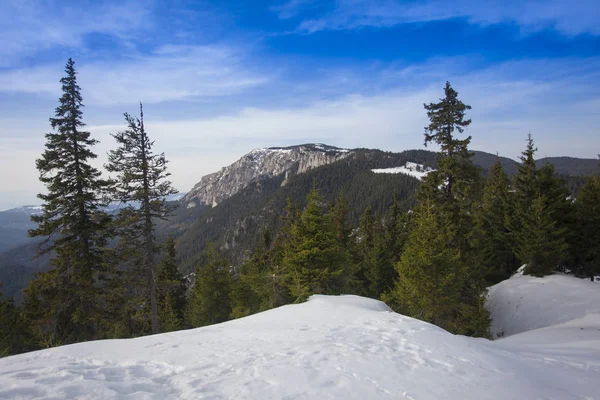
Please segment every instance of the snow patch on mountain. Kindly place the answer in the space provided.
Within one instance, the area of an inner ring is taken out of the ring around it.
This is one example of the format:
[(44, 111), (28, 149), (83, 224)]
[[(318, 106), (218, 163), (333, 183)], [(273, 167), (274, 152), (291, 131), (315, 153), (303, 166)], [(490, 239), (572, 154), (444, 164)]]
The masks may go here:
[(407, 162), (404, 166), (398, 167), (378, 169), (372, 169), (372, 172), (377, 173), (384, 173), (395, 174), (400, 173), (415, 177), (420, 180), (422, 180), (428, 174), (434, 170), (421, 164), (411, 162)]
[[(545, 313), (547, 322), (557, 324), (492, 341), (453, 335), (433, 325), (394, 313), (382, 302), (356, 296), (312, 296), (307, 303), (286, 306), (237, 320), (202, 328), (132, 339), (108, 340), (71, 345), (0, 359), (0, 399), (35, 398), (125, 399), (130, 398), (158, 399), (167, 398), (290, 399), (478, 399), (597, 399), (597, 383), (600, 379), (600, 334), (595, 305), (587, 297), (594, 294), (592, 284), (575, 278), (559, 276), (546, 278), (512, 279), (491, 288), (488, 303), (493, 317), (500, 318), (505, 328), (535, 316), (515, 313), (515, 304), (526, 291), (534, 290), (528, 301), (538, 306), (527, 308), (523, 302), (519, 309)], [(587, 316), (564, 323), (566, 313), (576, 318), (583, 314)], [(553, 297), (557, 299), (553, 304), (544, 302)]]

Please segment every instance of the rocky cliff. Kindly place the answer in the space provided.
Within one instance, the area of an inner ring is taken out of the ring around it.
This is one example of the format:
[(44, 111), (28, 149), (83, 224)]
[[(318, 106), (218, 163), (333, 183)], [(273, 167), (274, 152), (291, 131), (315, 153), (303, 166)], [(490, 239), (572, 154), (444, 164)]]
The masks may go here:
[(306, 172), (307, 170), (325, 165), (334, 162), (350, 155), (353, 151), (320, 144), (305, 144), (291, 147), (277, 147), (256, 149), (245, 155), (237, 161), (217, 172), (204, 176), (184, 198), (182, 203), (189, 208), (201, 204), (205, 204), (215, 206), (252, 183), (262, 179), (269, 178), (285, 173), (286, 177), (284, 184), (289, 176)]

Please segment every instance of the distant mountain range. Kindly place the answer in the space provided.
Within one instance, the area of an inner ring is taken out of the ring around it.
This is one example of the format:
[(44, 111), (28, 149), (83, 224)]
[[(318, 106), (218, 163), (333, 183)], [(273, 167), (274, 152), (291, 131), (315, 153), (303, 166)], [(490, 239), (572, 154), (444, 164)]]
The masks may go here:
[[(160, 236), (173, 235), (176, 239), (177, 249), (183, 271), (188, 272), (194, 268), (200, 253), (209, 241), (215, 242), (234, 264), (241, 262), (247, 253), (255, 244), (261, 228), (268, 227), (275, 232), (278, 228), (287, 197), (302, 206), (308, 191), (313, 187), (318, 188), (326, 201), (333, 201), (342, 192), (349, 201), (349, 220), (354, 226), (368, 204), (378, 213), (387, 210), (395, 197), (406, 210), (414, 204), (414, 195), (420, 183), (419, 178), (437, 165), (437, 154), (426, 150), (412, 150), (396, 153), (372, 149), (343, 149), (322, 144), (303, 144), (298, 146), (268, 148), (253, 150), (234, 163), (204, 177), (185, 195), (179, 194), (168, 199), (180, 205), (169, 220), (159, 222), (158, 231)], [(36, 241), (27, 237), (26, 231), (34, 226), (30, 221), (30, 215), (40, 211), (38, 206), (26, 206), (0, 212), (0, 281), (4, 282), (3, 290), (8, 296), (17, 295), (34, 273), (48, 267), (48, 260), (35, 258)], [(537, 160), (538, 165), (553, 163), (558, 174), (575, 178), (599, 172), (597, 160), (566, 157), (554, 157)], [(485, 172), (499, 159), (496, 155), (475, 151), (474, 162)], [(518, 163), (512, 159), (500, 157), (504, 169), (510, 175), (516, 173)], [(118, 209), (118, 205), (112, 205), (111, 210)]]

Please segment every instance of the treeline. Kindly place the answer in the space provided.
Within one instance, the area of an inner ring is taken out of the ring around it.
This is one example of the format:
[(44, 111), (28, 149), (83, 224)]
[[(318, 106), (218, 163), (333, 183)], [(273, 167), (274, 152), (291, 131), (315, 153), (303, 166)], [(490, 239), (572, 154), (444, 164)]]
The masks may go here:
[[(456, 334), (489, 337), (489, 316), (484, 306), (486, 287), (508, 277), (526, 263), (525, 273), (542, 276), (558, 270), (588, 277), (600, 274), (600, 177), (590, 177), (574, 200), (563, 180), (555, 175), (551, 164), (538, 168), (534, 162), (535, 146), (530, 135), (517, 172), (511, 181), (497, 162), (484, 180), (469, 151), (470, 137), (458, 138), (471, 123), (465, 116), (470, 107), (459, 100), (457, 92), (447, 83), (441, 101), (424, 105), (431, 123), (425, 129), (425, 144), (436, 144), (440, 149), (436, 170), (427, 175), (417, 191), (417, 204), (408, 212), (396, 200), (388, 211), (377, 212), (367, 204), (357, 226), (349, 221), (349, 200), (342, 194), (335, 201), (325, 202), (315, 180), (303, 206), (289, 198), (276, 233), (265, 227), (255, 247), (238, 266), (231, 266), (214, 244), (207, 247), (193, 275), (185, 279), (180, 272), (173, 238), (161, 245), (155, 234), (156, 221), (170, 214), (163, 198), (173, 191), (167, 179), (165, 156), (152, 153), (152, 142), (145, 131), (141, 106), (139, 119), (125, 114), (127, 130), (114, 134), (118, 147), (109, 153), (108, 170), (116, 176), (106, 180), (87, 162), (96, 156), (90, 149), (96, 142), (83, 130), (81, 97), (72, 60), (68, 60), (59, 107), (50, 122), (55, 132), (47, 135), (46, 151), (36, 163), (48, 192), (42, 195), (44, 214), (34, 217), (39, 226), (29, 234), (47, 238), (42, 251), (53, 251), (52, 270), (38, 275), (26, 288), (23, 308), (16, 307), (10, 300), (0, 300), (0, 355), (95, 339), (129, 337), (214, 324), (284, 305), (304, 301), (313, 294), (354, 294), (382, 299), (397, 312), (431, 322)], [(114, 218), (104, 213), (103, 205), (116, 199), (126, 204)]]

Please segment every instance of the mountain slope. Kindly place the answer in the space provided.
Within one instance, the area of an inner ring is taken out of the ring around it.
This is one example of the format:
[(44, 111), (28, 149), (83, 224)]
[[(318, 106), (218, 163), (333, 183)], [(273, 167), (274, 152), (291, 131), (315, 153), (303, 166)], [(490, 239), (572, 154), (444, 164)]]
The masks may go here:
[(296, 146), (255, 149), (227, 167), (223, 167), (220, 171), (204, 176), (182, 200), (187, 207), (191, 207), (203, 204), (215, 206), (224, 200), (232, 196), (252, 183), (284, 174), (286, 178), (292, 175), (304, 173), (310, 169), (326, 165), (346, 157), (352, 153), (348, 150), (322, 144), (306, 144)]
[[(282, 307), (241, 319), (203, 328), (132, 339), (98, 341), (72, 345), (0, 359), (0, 399), (44, 397), (89, 399), (162, 398), (358, 399), (591, 399), (597, 397), (597, 383), (600, 378), (600, 337), (597, 333), (598, 324), (588, 331), (568, 330), (555, 337), (552, 345), (544, 345), (544, 334), (531, 331), (495, 341), (453, 335), (435, 326), (391, 312), (387, 306), (379, 301), (353, 296), (313, 296), (307, 303)], [(553, 293), (560, 300), (561, 292), (553, 292), (554, 286), (539, 285), (542, 289)], [(579, 348), (573, 346), (581, 332), (586, 335)]]
[(295, 204), (304, 205), (306, 195), (312, 187), (317, 187), (326, 201), (331, 202), (343, 192), (349, 203), (349, 219), (351, 225), (356, 225), (359, 217), (369, 204), (378, 212), (385, 212), (393, 202), (395, 195), (405, 210), (413, 205), (415, 192), (420, 183), (418, 179), (405, 174), (377, 174), (371, 171), (377, 168), (388, 168), (405, 164), (410, 161), (429, 166), (435, 165), (435, 153), (419, 150), (413, 150), (400, 153), (390, 153), (377, 150), (356, 149), (348, 156), (335, 162), (286, 178), (284, 174), (254, 182), (214, 207), (194, 208), (180, 207), (172, 218), (161, 227), (161, 231), (174, 235), (177, 239), (177, 249), (183, 272), (190, 272), (195, 267), (195, 263), (204, 246), (211, 241), (216, 242), (227, 255), (231, 262), (235, 264), (239, 263), (247, 250), (253, 248), (259, 236), (260, 229), (266, 226), (274, 232), (278, 229), (287, 198), (291, 198)]

